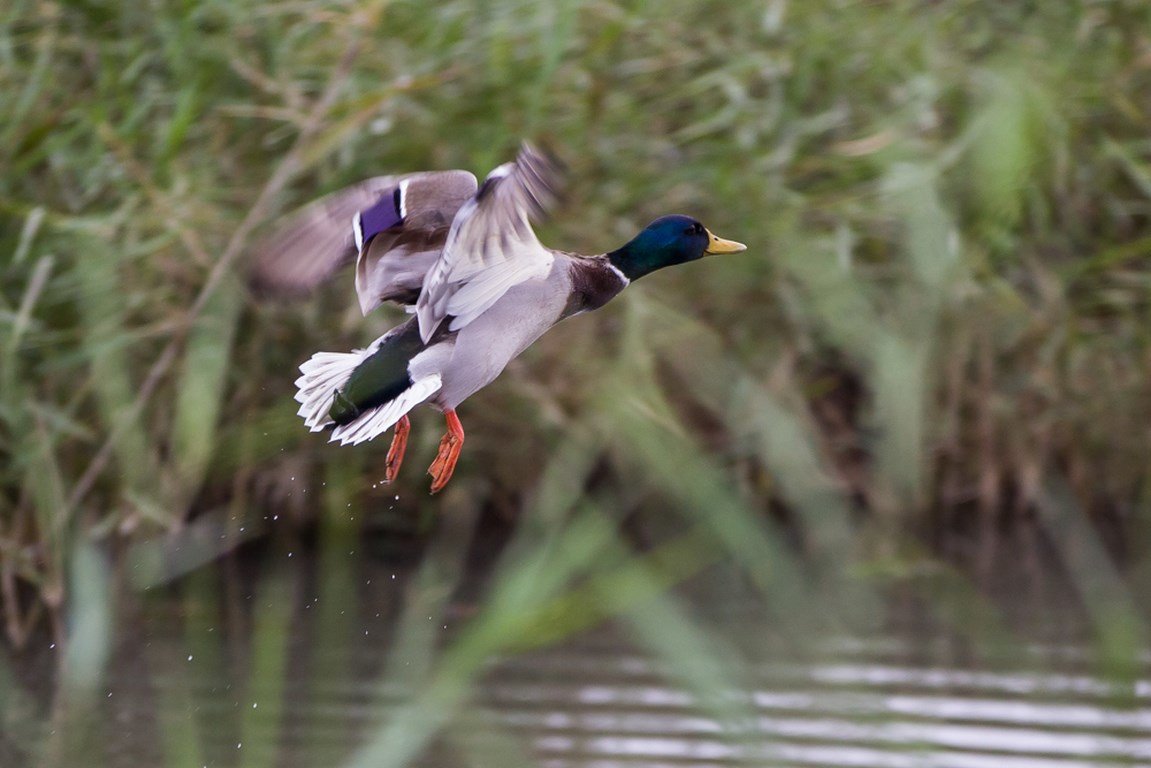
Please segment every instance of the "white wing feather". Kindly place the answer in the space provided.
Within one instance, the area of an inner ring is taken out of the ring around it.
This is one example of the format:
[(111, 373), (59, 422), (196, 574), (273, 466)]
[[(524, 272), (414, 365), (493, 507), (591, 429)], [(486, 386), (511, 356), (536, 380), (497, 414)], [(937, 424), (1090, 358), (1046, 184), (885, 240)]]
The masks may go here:
[(449, 329), (459, 330), (488, 309), (513, 285), (548, 274), (554, 257), (539, 241), (531, 227), (531, 219), (540, 217), (554, 202), (558, 169), (552, 160), (526, 143), (515, 161), (494, 169), (474, 197), (463, 206), (453, 221), (444, 249), (426, 277), (416, 307), (421, 336), (427, 342), (446, 316), (455, 316)]

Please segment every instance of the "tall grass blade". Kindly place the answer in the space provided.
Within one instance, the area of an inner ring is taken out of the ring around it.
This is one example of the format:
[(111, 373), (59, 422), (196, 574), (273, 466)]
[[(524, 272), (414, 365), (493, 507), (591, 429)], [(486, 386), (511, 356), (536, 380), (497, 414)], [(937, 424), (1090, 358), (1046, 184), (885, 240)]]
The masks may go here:
[[(216, 452), (219, 432), (218, 426), (233, 365), (232, 348), (241, 307), (241, 295), (236, 281), (227, 281), (210, 299), (190, 332), (177, 376), (174, 411), (172, 460), (180, 483), (181, 498), (188, 499), (196, 493), (203, 481), (209, 464)], [(173, 515), (182, 515), (184, 510), (173, 510)]]

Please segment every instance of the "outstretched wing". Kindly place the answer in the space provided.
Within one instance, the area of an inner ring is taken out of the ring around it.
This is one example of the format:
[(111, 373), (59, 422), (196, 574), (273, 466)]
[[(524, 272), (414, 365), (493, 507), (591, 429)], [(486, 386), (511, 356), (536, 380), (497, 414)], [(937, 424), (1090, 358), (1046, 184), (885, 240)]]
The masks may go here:
[(555, 160), (526, 142), (516, 159), (493, 170), (472, 198), (460, 210), (452, 224), (443, 251), (426, 276), (416, 306), (421, 335), (426, 343), (446, 317), (452, 316), (450, 331), (462, 328), (489, 308), (511, 287), (527, 280), (547, 274), (554, 257), (539, 243), (530, 222), (539, 219), (555, 204), (561, 169)]
[(444, 247), (452, 220), (463, 204), (473, 196), (478, 185), (474, 176), (466, 171), (442, 171), (376, 177), (328, 195), (293, 212), (272, 234), (257, 244), (249, 281), (258, 292), (295, 296), (310, 292), (342, 267), (356, 259), (356, 287), (364, 314), (387, 300), (413, 303), (428, 271)]

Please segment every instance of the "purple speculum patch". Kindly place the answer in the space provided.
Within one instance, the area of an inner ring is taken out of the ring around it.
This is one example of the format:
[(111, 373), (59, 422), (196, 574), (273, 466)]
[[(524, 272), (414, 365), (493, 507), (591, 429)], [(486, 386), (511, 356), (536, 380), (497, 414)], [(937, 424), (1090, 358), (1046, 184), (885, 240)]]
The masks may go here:
[(379, 233), (402, 223), (402, 217), (400, 213), (401, 201), (400, 187), (396, 187), (390, 195), (386, 193), (373, 205), (360, 212), (359, 221), (362, 237), (361, 242), (365, 246)]

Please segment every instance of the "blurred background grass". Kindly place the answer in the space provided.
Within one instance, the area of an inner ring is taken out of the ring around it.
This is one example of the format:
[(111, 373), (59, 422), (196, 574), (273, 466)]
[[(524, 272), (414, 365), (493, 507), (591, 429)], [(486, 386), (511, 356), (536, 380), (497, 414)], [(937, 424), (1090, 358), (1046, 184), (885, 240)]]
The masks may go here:
[[(491, 525), (523, 525), (522, 562), (567, 551), (552, 581), (491, 597), (492, 619), (456, 652), (466, 680), (486, 654), (529, 631), (535, 606), (573, 631), (635, 606), (557, 593), (596, 573), (650, 595), (717, 560), (728, 560), (802, 625), (804, 594), (817, 587), (841, 587), (847, 611), (860, 581), (913, 579), (949, 563), (977, 581), (1003, 554), (1002, 537), (1027, 531), (1070, 577), (1086, 606), (1107, 606), (1103, 647), (1123, 649), (1143, 614), (1116, 595), (1148, 594), (1151, 426), (1151, 9), (1144, 0), (1007, 4), (985, 0), (768, 2), (363, 2), (11, 0), (0, 13), (0, 487), (0, 583), (7, 641), (19, 648), (36, 632), (64, 640), (69, 573), (107, 570), (115, 581), (165, 582), (248, 541), (365, 526), (440, 537), (443, 504), (467, 505)], [(421, 472), (442, 430), (439, 418), (418, 415), (407, 465), (396, 488), (379, 486), (387, 441), (354, 450), (332, 448), (301, 428), (291, 396), (296, 365), (317, 349), (345, 350), (375, 338), (397, 315), (359, 317), (348, 273), (306, 304), (258, 303), (243, 284), (245, 248), (282, 211), (374, 173), (462, 167), (480, 174), (511, 157), (522, 137), (547, 137), (570, 166), (570, 198), (540, 235), (553, 246), (596, 253), (620, 244), (657, 214), (690, 212), (719, 234), (748, 243), (749, 253), (658, 273), (600, 312), (561, 325), (463, 407), (469, 440), (450, 497), (429, 499)], [(621, 523), (643, 545), (591, 562)], [(430, 696), (455, 695), (447, 682)]]

